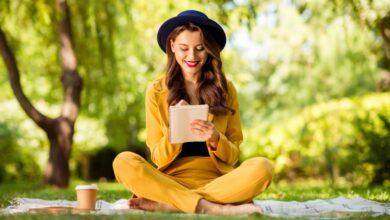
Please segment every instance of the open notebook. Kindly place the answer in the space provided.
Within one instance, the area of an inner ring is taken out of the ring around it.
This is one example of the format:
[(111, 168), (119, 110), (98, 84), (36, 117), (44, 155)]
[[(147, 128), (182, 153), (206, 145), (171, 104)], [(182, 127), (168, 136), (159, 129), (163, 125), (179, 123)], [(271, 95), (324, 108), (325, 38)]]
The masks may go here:
[(207, 120), (209, 108), (208, 105), (184, 105), (180, 106), (169, 106), (169, 140), (171, 144), (190, 142), (199, 142), (204, 141), (190, 131), (190, 124), (193, 120), (198, 119), (203, 120)]

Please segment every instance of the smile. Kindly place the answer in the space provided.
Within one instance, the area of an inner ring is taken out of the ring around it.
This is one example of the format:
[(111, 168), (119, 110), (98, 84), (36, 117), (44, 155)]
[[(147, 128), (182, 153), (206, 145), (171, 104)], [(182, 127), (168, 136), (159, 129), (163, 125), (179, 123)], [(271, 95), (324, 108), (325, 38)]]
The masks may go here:
[(184, 61), (188, 67), (192, 68), (197, 66), (199, 62), (200, 61)]

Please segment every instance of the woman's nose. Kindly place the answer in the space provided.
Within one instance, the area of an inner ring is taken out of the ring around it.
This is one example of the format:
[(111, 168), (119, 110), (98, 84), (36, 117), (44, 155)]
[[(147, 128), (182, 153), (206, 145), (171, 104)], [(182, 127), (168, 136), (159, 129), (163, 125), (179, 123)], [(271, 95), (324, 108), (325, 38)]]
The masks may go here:
[(190, 49), (188, 55), (189, 58), (192, 59), (193, 59), (197, 57), (197, 53), (196, 53), (195, 49)]

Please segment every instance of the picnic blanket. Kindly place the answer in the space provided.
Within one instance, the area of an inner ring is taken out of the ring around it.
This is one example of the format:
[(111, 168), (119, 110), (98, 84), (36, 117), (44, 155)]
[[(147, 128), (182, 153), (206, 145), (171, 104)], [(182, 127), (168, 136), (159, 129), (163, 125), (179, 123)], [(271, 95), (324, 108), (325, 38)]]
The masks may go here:
[[(358, 197), (350, 199), (343, 197), (337, 197), (339, 198), (325, 200), (321, 199), (301, 202), (293, 201), (261, 200), (254, 200), (255, 204), (262, 207), (264, 211), (264, 215), (279, 217), (311, 217), (338, 216), (348, 214), (361, 214), (369, 216), (390, 215), (390, 203), (381, 203)], [(77, 201), (59, 200), (47, 200), (28, 198), (18, 198), (13, 201), (11, 205), (4, 209), (0, 210), (1, 214), (5, 215), (29, 212), (32, 209), (50, 207), (65, 207), (72, 208), (76, 207)], [(98, 200), (96, 203), (96, 210), (90, 213), (103, 214), (113, 214), (131, 212), (135, 212), (144, 213), (144, 211), (128, 208), (128, 199), (121, 199), (111, 203), (103, 200)]]

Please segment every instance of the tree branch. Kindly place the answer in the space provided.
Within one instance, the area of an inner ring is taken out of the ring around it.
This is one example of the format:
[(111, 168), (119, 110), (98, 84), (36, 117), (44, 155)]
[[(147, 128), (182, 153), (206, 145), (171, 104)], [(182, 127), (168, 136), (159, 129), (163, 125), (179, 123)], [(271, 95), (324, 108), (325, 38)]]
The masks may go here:
[(31, 103), (24, 93), (21, 86), (20, 80), (20, 76), (15, 57), (7, 42), (5, 35), (0, 27), (0, 51), (7, 68), (10, 80), (11, 87), (15, 96), (22, 108), (29, 117), (40, 127), (45, 130), (52, 119), (49, 118), (38, 111)]
[(390, 15), (388, 15), (380, 20), (379, 25), (380, 32), (383, 38), (384, 42), (386, 58), (390, 60), (390, 31), (388, 27), (388, 24), (390, 24)]

